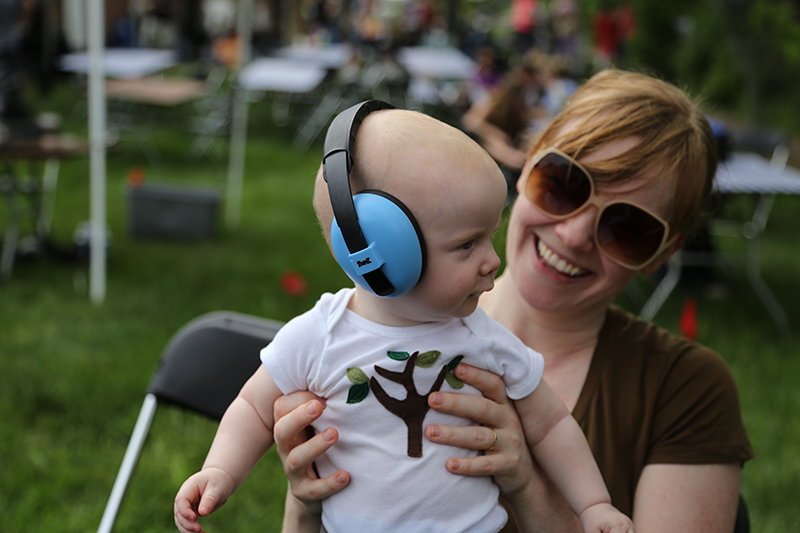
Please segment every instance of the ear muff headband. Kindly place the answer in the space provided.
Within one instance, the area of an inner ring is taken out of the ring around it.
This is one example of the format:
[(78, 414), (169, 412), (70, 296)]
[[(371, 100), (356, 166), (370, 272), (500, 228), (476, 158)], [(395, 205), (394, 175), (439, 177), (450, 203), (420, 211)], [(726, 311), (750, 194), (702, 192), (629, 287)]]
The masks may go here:
[(336, 259), (345, 271), (355, 282), (380, 296), (396, 297), (406, 293), (415, 286), (424, 268), (425, 256), (425, 247), (420, 230), (412, 214), (399, 200), (384, 192), (371, 190), (357, 194), (355, 202), (350, 190), (349, 174), (353, 163), (352, 150), (357, 130), (366, 116), (373, 111), (394, 108), (385, 102), (373, 100), (355, 105), (339, 114), (333, 121), (326, 134), (323, 161), (323, 176), (328, 186), (334, 217), (331, 233), (331, 239)]

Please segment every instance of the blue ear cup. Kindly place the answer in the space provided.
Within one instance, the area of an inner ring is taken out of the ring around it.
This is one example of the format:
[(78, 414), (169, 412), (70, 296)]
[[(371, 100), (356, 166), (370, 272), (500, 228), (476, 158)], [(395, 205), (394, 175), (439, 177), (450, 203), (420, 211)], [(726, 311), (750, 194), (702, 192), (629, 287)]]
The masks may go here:
[(424, 268), (425, 258), (425, 244), (415, 219), (408, 209), (397, 199), (381, 191), (367, 190), (353, 196), (359, 226), (368, 244), (366, 248), (350, 254), (341, 231), (335, 217), (331, 229), (331, 242), (335, 258), (348, 276), (356, 283), (370, 292), (375, 293), (362, 275), (380, 268), (396, 290), (387, 297), (397, 297), (407, 293), (418, 283)]

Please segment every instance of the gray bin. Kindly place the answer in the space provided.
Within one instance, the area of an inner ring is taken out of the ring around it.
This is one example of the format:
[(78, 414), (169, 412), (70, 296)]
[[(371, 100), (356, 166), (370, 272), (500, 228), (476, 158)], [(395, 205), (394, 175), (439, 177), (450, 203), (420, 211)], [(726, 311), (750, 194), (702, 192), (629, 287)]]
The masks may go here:
[(199, 240), (209, 238), (215, 234), (221, 194), (218, 189), (176, 186), (149, 183), (129, 188), (126, 195), (128, 204), (129, 226), (131, 233), (134, 237), (148, 237), (191, 240)]

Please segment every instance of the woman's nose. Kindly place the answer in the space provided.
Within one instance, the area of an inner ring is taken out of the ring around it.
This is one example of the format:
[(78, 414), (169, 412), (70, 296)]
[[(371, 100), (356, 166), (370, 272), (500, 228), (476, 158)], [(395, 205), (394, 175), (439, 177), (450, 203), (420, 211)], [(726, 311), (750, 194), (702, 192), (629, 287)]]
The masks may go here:
[(587, 254), (592, 252), (595, 246), (594, 237), (594, 228), (596, 219), (598, 215), (598, 208), (594, 206), (593, 205), (574, 215), (557, 223), (555, 227), (555, 233), (562, 241), (566, 247)]

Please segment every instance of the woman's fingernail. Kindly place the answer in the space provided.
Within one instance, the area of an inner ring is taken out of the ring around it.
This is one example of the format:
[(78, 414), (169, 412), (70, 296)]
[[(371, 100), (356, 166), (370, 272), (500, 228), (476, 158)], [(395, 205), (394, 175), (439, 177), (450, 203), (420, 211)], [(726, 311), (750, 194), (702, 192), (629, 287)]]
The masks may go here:
[(449, 470), (452, 472), (458, 471), (460, 467), (460, 465), (459, 461), (455, 459), (452, 459), (448, 461), (447, 465)]
[(310, 401), (306, 406), (306, 412), (311, 415), (316, 415), (317, 413), (317, 402), (315, 401)]
[(338, 484), (343, 485), (347, 482), (346, 476), (345, 476), (342, 474), (337, 474), (335, 478)]
[(328, 428), (323, 431), (323, 439), (327, 442), (333, 441), (335, 437), (334, 436), (333, 430), (330, 428)]
[(435, 392), (430, 394), (429, 400), (431, 405), (442, 405), (443, 403), (443, 395), (437, 392)]
[(441, 431), (440, 427), (436, 425), (429, 425), (428, 428), (430, 436), (436, 438), (440, 436), (442, 432)]
[(461, 363), (456, 366), (455, 372), (458, 377), (464, 377), (468, 375), (468, 367), (463, 363)]

